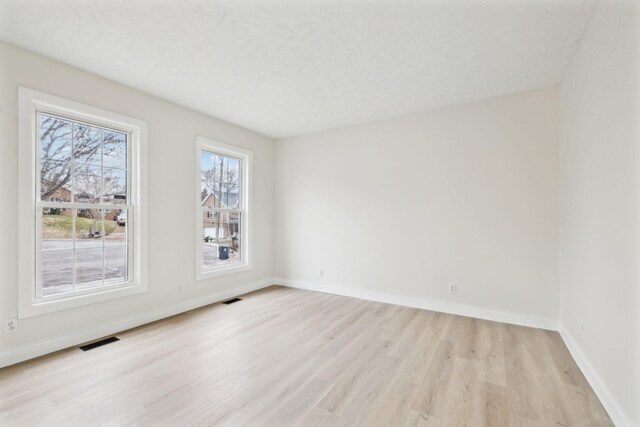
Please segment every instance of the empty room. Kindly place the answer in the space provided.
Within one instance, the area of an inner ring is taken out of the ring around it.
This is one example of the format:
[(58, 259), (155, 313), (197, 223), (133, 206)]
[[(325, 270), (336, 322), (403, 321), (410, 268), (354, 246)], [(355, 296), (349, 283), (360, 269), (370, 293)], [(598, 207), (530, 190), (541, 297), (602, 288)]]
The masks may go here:
[(0, 321), (0, 426), (523, 426), (640, 426), (640, 2), (631, 0), (0, 0)]

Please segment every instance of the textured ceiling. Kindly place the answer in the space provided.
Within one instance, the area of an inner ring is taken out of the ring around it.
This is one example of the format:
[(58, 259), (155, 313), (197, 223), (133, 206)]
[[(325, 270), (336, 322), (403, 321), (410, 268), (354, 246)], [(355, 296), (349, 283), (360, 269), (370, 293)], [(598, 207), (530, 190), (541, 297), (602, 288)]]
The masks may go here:
[(0, 0), (0, 39), (275, 138), (304, 134), (493, 96), (558, 84), (581, 38), (594, 7), (594, 0), (427, 0), (423, 1), (381, 0), (360, 1), (342, 0), (247, 1), (243, 0)]

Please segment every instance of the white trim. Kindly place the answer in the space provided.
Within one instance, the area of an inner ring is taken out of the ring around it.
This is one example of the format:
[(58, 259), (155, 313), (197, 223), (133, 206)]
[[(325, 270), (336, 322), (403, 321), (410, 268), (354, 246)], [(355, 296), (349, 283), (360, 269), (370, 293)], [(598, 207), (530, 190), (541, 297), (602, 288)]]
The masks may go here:
[[(201, 136), (196, 136), (195, 174), (195, 258), (196, 280), (200, 281), (207, 279), (250, 270), (252, 269), (253, 248), (252, 231), (252, 214), (253, 164), (253, 155), (252, 151), (244, 149)], [(238, 158), (242, 161), (241, 174), (242, 172), (241, 187), (242, 212), (240, 229), (241, 233), (241, 263), (208, 269), (202, 269), (202, 212), (201, 189), (201, 151), (207, 151)]]
[(0, 352), (0, 368), (74, 346), (106, 336), (117, 333), (152, 322), (201, 307), (267, 287), (273, 284), (272, 278), (228, 289), (195, 299), (133, 315), (127, 318), (80, 330), (64, 335), (48, 339), (24, 346), (10, 349)]
[(592, 366), (588, 359), (580, 348), (577, 342), (562, 322), (558, 322), (558, 330), (570, 353), (604, 407), (616, 427), (631, 427), (632, 423), (625, 413), (621, 406), (616, 400), (611, 392), (597, 372)]
[(447, 302), (433, 299), (412, 297), (404, 295), (339, 286), (323, 285), (281, 278), (276, 278), (274, 283), (289, 287), (345, 296), (367, 300), (411, 307), (470, 317), (530, 327), (552, 330), (557, 330), (557, 320), (545, 318), (524, 314), (468, 305)]
[[(111, 299), (141, 293), (148, 291), (148, 238), (147, 175), (148, 171), (147, 140), (148, 131), (147, 122), (23, 87), (19, 87), (19, 257), (19, 296), (18, 317), (25, 318)], [(46, 300), (36, 298), (37, 262), (37, 250), (36, 237), (39, 195), (38, 184), (35, 180), (39, 158), (35, 145), (37, 116), (36, 112), (45, 112), (122, 131), (129, 134), (128, 184), (130, 191), (130, 200), (126, 201), (134, 207), (129, 209), (131, 241), (129, 246), (134, 261), (129, 263), (131, 281), (115, 289), (99, 288), (95, 292), (86, 294), (70, 294), (68, 298)]]

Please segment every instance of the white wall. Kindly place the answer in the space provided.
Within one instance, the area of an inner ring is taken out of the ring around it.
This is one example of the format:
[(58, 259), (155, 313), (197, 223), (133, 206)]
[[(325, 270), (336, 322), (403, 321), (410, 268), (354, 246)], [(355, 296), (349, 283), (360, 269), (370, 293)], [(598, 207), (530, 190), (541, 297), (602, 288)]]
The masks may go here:
[[(273, 141), (249, 131), (145, 94), (121, 85), (6, 44), (0, 43), (0, 318), (5, 319), (17, 315), (18, 287), (18, 234), (17, 225), (18, 205), (18, 137), (17, 96), (20, 85), (145, 120), (149, 126), (149, 229), (150, 289), (147, 293), (48, 315), (20, 320), (20, 332), (10, 335), (0, 334), (0, 356), (13, 349), (158, 309), (182, 304), (241, 286), (260, 282), (272, 277), (273, 184)], [(200, 282), (195, 282), (194, 192), (195, 135), (200, 135), (252, 150), (254, 154), (254, 258), (252, 271)], [(185, 285), (181, 295), (175, 291), (178, 283)]]
[[(428, 112), (276, 142), (276, 208), (277, 214), (276, 275), (289, 281), (360, 291), (388, 293), (470, 305), (552, 319), (558, 317), (558, 191), (557, 152), (557, 94), (555, 88), (507, 96), (432, 112)], [(447, 289), (449, 281), (458, 284), (458, 294), (450, 295)], [(324, 268), (324, 278), (319, 277), (320, 268)]]
[(640, 354), (639, 350), (640, 314), (638, 261), (640, 184), (640, 111), (638, 107), (640, 70), (638, 66), (640, 43), (638, 36), (638, 3), (627, 1), (603, 1), (596, 10), (579, 48), (561, 85), (559, 93), (560, 129), (561, 213), (560, 280), (560, 322), (576, 342), (580, 350), (607, 389), (610, 396), (636, 425), (640, 425)]

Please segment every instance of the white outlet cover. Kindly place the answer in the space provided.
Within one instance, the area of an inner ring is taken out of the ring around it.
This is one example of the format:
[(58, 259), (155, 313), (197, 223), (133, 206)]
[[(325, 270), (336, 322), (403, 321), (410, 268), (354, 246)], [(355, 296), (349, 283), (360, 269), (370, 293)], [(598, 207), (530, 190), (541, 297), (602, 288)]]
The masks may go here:
[(7, 335), (8, 334), (14, 333), (18, 331), (18, 319), (16, 318), (12, 318), (10, 319), (6, 319), (4, 325), (4, 331)]

